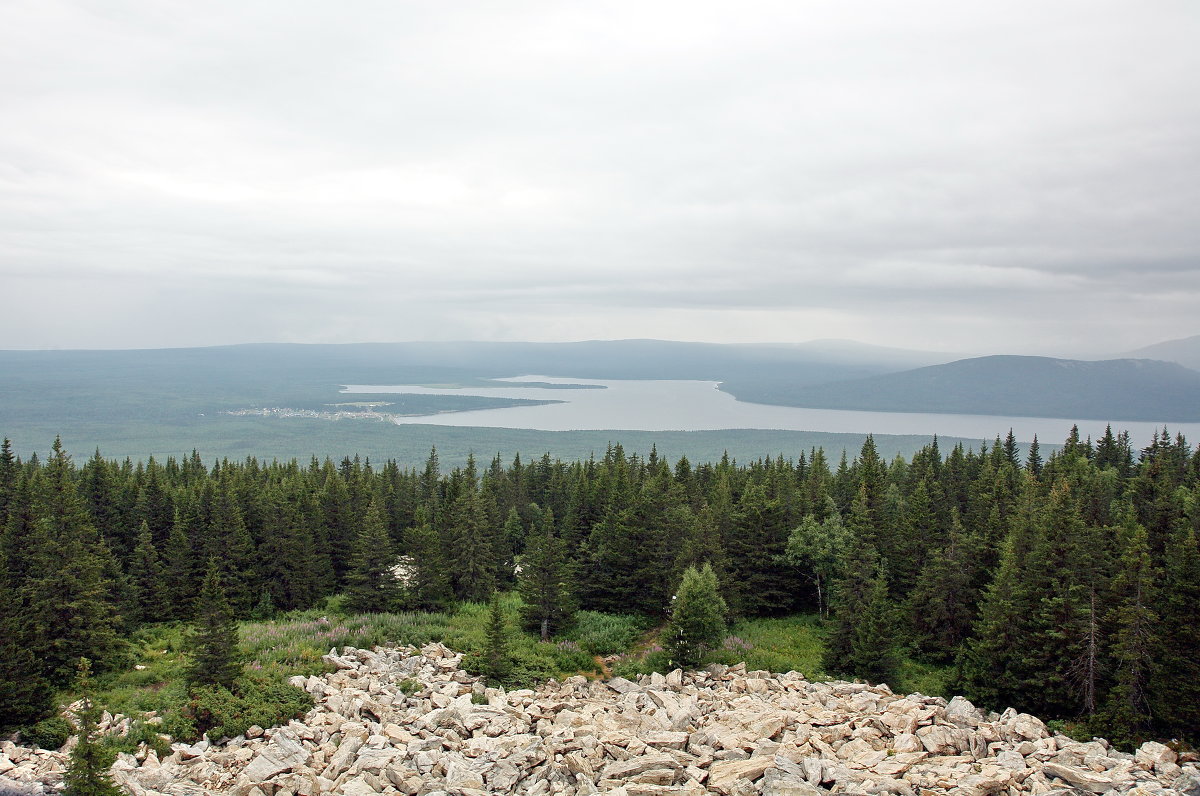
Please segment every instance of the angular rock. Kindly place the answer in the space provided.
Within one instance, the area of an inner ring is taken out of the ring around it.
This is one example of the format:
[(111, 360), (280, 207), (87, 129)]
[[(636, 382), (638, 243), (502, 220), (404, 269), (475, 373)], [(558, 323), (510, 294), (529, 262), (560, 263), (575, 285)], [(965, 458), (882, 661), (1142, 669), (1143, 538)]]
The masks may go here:
[(763, 756), (744, 760), (723, 761), (714, 763), (710, 766), (707, 782), (707, 787), (722, 794), (731, 794), (736, 784), (741, 780), (754, 781), (763, 775), (766, 770), (774, 765), (773, 757)]
[(1042, 772), (1048, 777), (1060, 779), (1077, 788), (1093, 793), (1105, 793), (1115, 788), (1118, 784), (1111, 776), (1079, 768), (1051, 762), (1047, 762), (1042, 767)]

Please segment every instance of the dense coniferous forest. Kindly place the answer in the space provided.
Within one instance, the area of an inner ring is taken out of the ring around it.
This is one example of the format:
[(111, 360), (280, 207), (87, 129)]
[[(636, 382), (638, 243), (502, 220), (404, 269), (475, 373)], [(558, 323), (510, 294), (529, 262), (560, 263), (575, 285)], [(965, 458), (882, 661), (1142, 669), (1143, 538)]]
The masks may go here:
[[(1111, 430), (1096, 442), (1071, 432), (1062, 448), (1044, 457), (1036, 444), (1022, 457), (1012, 436), (976, 450), (940, 450), (936, 440), (909, 459), (882, 460), (870, 437), (853, 460), (828, 461), (821, 449), (749, 462), (667, 462), (653, 449), (644, 457), (614, 446), (587, 461), (496, 459), (443, 472), (435, 450), (421, 469), (354, 458), (266, 463), (252, 458), (206, 465), (199, 455), (162, 461), (73, 460), (57, 441), (46, 458), (17, 458), (6, 440), (0, 455), (0, 724), (13, 726), (47, 714), (53, 690), (69, 685), (78, 659), (86, 655), (99, 675), (127, 664), (122, 638), (145, 623), (193, 620), (217, 577), (234, 615), (248, 617), (307, 607), (339, 591), (356, 610), (434, 609), (455, 600), (485, 601), (497, 590), (521, 589), (528, 630), (553, 634), (575, 608), (663, 615), (686, 569), (714, 573), (729, 611), (738, 617), (810, 612), (826, 616), (826, 671), (877, 681), (888, 679), (900, 654), (953, 667), (953, 688), (991, 709), (1012, 706), (1048, 717), (1075, 719), (1117, 738), (1195, 736), (1200, 723), (1200, 547), (1200, 453), (1164, 430), (1141, 449)], [(402, 583), (389, 573), (400, 562)]]

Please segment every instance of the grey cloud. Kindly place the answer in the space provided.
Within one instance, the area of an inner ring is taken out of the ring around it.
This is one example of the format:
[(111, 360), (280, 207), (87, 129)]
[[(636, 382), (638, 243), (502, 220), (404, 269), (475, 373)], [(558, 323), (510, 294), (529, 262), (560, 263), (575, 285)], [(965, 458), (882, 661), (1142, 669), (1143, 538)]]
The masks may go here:
[[(0, 18), (0, 111), (15, 122), (0, 130), (0, 284), (18, 310), (0, 317), (0, 345), (143, 345), (146, 323), (163, 322), (163, 345), (277, 339), (666, 336), (687, 339), (803, 339), (833, 335), (914, 346), (952, 334), (973, 350), (1034, 350), (1056, 340), (1125, 348), (1196, 332), (1189, 304), (1200, 298), (1200, 99), (1190, 76), (1200, 72), (1200, 17), (1190, 2), (950, 3), (671, 2), (399, 4), (361, 0), (340, 7), (302, 7), (273, 0), (213, 4), (201, 13), (177, 3), (64, 1), (9, 4)], [(88, 320), (31, 332), (32, 307), (56, 295)]]

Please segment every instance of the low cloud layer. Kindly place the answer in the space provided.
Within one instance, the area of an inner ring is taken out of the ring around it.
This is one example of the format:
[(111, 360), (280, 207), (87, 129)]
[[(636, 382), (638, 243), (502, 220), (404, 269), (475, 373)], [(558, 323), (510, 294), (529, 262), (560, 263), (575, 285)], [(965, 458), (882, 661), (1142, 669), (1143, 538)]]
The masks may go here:
[(321, 7), (270, 0), (195, 5), (147, 0), (15, 0), (0, 14), (0, 269), (0, 347), (136, 347), (261, 341), (660, 338), (721, 341), (797, 341), (820, 337), (969, 352), (1105, 353), (1199, 332), (1200, 258), (1200, 14), (1191, 0), (1142, 4), (1104, 0), (980, 5), (928, 0), (896, 5), (874, 2), (350, 3)]

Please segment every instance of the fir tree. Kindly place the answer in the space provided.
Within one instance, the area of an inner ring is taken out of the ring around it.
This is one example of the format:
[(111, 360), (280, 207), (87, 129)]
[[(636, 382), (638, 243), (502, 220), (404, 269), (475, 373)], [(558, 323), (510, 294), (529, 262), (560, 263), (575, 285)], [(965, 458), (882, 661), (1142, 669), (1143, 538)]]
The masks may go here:
[(852, 620), (849, 654), (841, 663), (841, 670), (856, 677), (878, 684), (894, 678), (899, 662), (895, 609), (888, 595), (887, 581), (881, 568), (870, 581), (865, 600), (856, 616)]
[(53, 695), (48, 682), (41, 674), (35, 658), (22, 638), (16, 608), (18, 604), (16, 591), (12, 589), (4, 559), (4, 550), (0, 546), (0, 605), (5, 607), (0, 612), (0, 729), (10, 729), (19, 725), (36, 722), (51, 712)]
[(197, 602), (197, 614), (190, 640), (192, 663), (187, 672), (189, 682), (196, 685), (216, 685), (231, 689), (241, 670), (237, 652), (238, 632), (232, 609), (222, 587), (219, 565), (215, 559), (210, 560)]
[(521, 611), (522, 620), (525, 628), (538, 633), (543, 641), (548, 641), (552, 633), (560, 632), (569, 623), (574, 612), (574, 601), (568, 575), (569, 566), (562, 541), (554, 531), (553, 511), (547, 507), (538, 525), (530, 535), (521, 563), (518, 585), (523, 604)]
[(399, 586), (393, 570), (396, 564), (396, 558), (377, 501), (372, 501), (368, 509), (362, 526), (354, 541), (351, 558), (351, 568), (346, 577), (347, 608), (352, 612), (377, 613), (394, 610), (399, 596)]
[(78, 740), (70, 755), (70, 759), (64, 775), (64, 796), (120, 796), (125, 792), (113, 782), (109, 770), (115, 756), (103, 747), (98, 737), (97, 723), (102, 711), (94, 701), (90, 676), (90, 664), (87, 658), (79, 658), (76, 688), (81, 694), (80, 705), (76, 714), (78, 722)]
[(406, 583), (405, 602), (408, 607), (427, 611), (442, 610), (451, 600), (453, 595), (443, 553), (443, 545), (437, 532), (427, 521), (425, 507), (418, 507), (416, 514), (416, 526), (410, 530), (408, 536), (411, 564), (411, 572)]
[(678, 589), (672, 601), (670, 620), (664, 634), (664, 646), (673, 665), (685, 668), (693, 668), (699, 665), (707, 652), (717, 647), (725, 637), (727, 629), (725, 618), (727, 607), (721, 596), (717, 578), (710, 565), (705, 564), (700, 570), (690, 567), (684, 572)]
[(160, 621), (168, 616), (169, 608), (165, 593), (162, 567), (147, 523), (144, 519), (140, 525), (136, 544), (128, 569), (131, 598), (130, 603), (134, 611), (131, 621), (138, 623)]
[(960, 646), (969, 635), (973, 619), (974, 592), (972, 586), (972, 569), (962, 537), (964, 532), (956, 510), (952, 511), (951, 530), (945, 545), (934, 553), (922, 571), (909, 596), (907, 604), (913, 644), (919, 656), (935, 662), (947, 662), (954, 659)]
[(512, 661), (508, 651), (508, 631), (498, 591), (493, 592), (489, 602), (489, 615), (485, 633), (485, 642), (483, 666), (485, 675), (493, 681), (502, 682), (508, 678), (512, 669)]
[(1145, 736), (1149, 728), (1151, 718), (1149, 697), (1150, 680), (1155, 664), (1158, 616), (1152, 607), (1155, 602), (1154, 584), (1155, 574), (1152, 570), (1146, 531), (1137, 525), (1126, 531), (1125, 548), (1113, 586), (1113, 594), (1117, 602), (1108, 618), (1115, 630), (1112, 645), (1112, 656), (1116, 671), (1115, 684), (1108, 695), (1104, 718), (1110, 738), (1131, 740)]
[(1151, 675), (1150, 710), (1162, 731), (1191, 738), (1200, 737), (1200, 624), (1196, 620), (1197, 607), (1200, 603), (1200, 549), (1195, 531), (1179, 522), (1166, 541), (1158, 599), (1155, 606), (1160, 619), (1159, 630), (1155, 645), (1157, 664)]

